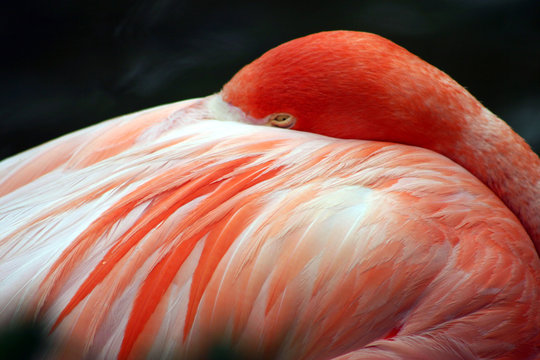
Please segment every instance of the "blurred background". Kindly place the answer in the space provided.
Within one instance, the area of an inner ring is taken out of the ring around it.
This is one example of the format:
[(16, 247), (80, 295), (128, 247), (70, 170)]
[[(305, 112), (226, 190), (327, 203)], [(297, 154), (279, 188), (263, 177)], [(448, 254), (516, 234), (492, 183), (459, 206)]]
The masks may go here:
[(217, 91), (240, 68), (270, 48), (293, 38), (322, 30), (345, 29), (373, 32), (389, 38), (451, 75), (490, 109), (505, 120), (539, 152), (540, 148), (540, 0), (479, 0), (403, 1), (393, 0), (311, 2), (303, 5), (290, 1), (205, 1), (159, 0), (105, 1), (67, 0), (47, 1), (11, 1), (0, 25), (2, 43), (0, 97), (0, 159), (4, 158), (58, 136), (112, 117), (169, 102), (207, 95)]

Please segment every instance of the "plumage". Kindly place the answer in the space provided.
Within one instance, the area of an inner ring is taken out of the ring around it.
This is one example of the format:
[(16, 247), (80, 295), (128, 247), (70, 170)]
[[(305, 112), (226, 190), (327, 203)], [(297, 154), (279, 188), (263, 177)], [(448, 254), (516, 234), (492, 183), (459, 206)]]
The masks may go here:
[[(416, 146), (371, 140), (341, 139), (305, 132), (261, 126), (260, 116), (231, 100), (249, 98), (249, 89), (232, 97), (226, 86), (223, 94), (171, 104), (114, 119), (68, 135), (0, 162), (0, 323), (5, 325), (22, 319), (43, 320), (56, 346), (46, 356), (113, 358), (167, 357), (204, 358), (214, 342), (228, 342), (234, 349), (259, 357), (287, 359), (442, 358), (534, 358), (540, 351), (540, 261), (530, 236), (517, 215), (482, 180), (444, 155)], [(280, 111), (292, 112), (300, 123), (303, 118), (290, 107)]]

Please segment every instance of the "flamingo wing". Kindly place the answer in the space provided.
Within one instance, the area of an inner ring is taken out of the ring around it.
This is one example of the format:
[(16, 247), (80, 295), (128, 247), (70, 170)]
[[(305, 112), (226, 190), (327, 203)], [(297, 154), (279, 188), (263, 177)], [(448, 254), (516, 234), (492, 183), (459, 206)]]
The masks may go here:
[[(465, 170), (437, 153), (413, 147), (379, 142), (339, 140), (311, 134), (213, 120), (197, 108), (198, 100), (178, 103), (113, 120), (43, 145), (0, 164), (2, 177), (0, 259), (0, 319), (3, 323), (27, 317), (44, 319), (48, 330), (58, 338), (60, 355), (69, 348), (100, 358), (126, 358), (157, 351), (164, 356), (201, 356), (218, 336), (238, 348), (281, 358), (310, 358), (435, 355), (440, 358), (495, 356), (512, 350), (514, 341), (528, 342), (522, 353), (532, 352), (536, 341), (530, 334), (540, 315), (531, 304), (538, 303), (539, 259), (519, 222), (494, 194)], [(515, 338), (507, 338), (508, 327)]]

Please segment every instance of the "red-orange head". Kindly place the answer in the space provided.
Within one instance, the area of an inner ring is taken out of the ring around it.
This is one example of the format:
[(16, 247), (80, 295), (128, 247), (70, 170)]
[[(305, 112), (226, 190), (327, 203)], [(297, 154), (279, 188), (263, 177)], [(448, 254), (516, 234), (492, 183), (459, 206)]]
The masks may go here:
[[(442, 137), (458, 136), (461, 124), (448, 116), (448, 111), (463, 111), (463, 107), (468, 107), (467, 112), (480, 111), (481, 107), (465, 90), (446, 75), (394, 43), (374, 34), (349, 31), (333, 31), (319, 33), (290, 41), (269, 51), (237, 73), (223, 88), (222, 95), (225, 101), (239, 108), (247, 115), (263, 123), (273, 114), (285, 113), (293, 116), (297, 122), (291, 128), (335, 137), (391, 141), (422, 146), (436, 150)], [(465, 101), (451, 101), (457, 97), (463, 97)]]

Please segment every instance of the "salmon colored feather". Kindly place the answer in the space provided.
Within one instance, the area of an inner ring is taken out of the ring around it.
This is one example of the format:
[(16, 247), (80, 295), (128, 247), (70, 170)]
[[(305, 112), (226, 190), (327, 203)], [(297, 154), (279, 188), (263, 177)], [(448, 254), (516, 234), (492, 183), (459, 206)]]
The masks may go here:
[(445, 74), (387, 40), (367, 33), (337, 31), (309, 35), (274, 48), (236, 74), (219, 94), (162, 106), (111, 120), (65, 136), (0, 162), (0, 327), (30, 320), (44, 325), (52, 341), (42, 358), (209, 358), (214, 347), (226, 344), (239, 357), (292, 359), (536, 359), (540, 354), (540, 159), (518, 135)]

